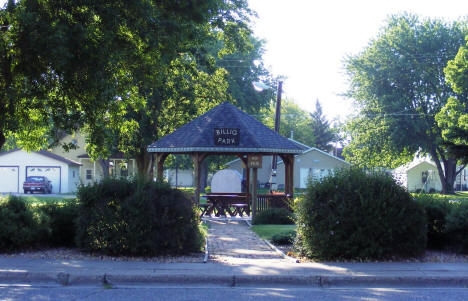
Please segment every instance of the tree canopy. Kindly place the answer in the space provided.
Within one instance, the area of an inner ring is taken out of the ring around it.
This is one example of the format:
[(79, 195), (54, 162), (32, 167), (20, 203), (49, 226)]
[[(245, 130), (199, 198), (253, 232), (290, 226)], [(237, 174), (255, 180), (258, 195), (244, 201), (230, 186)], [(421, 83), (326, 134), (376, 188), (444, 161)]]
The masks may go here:
[[(8, 138), (29, 151), (45, 147), (63, 132), (84, 131), (87, 137), (87, 152), (93, 159), (104, 158), (117, 151), (136, 158), (140, 173), (148, 173), (151, 158), (146, 152), (147, 145), (222, 101), (230, 101), (254, 111), (268, 104), (270, 97), (266, 94), (252, 94), (252, 81), (270, 81), (271, 77), (262, 65), (255, 62), (261, 58), (262, 42), (254, 38), (249, 27), (249, 21), (252, 14), (245, 0), (219, 0), (180, 2), (168, 1), (52, 1), (23, 0), (9, 2), (0, 12), (0, 63), (2, 67), (0, 81), (0, 149)], [(243, 64), (242, 68), (222, 64), (235, 60)]]
[(416, 152), (429, 154), (437, 165), (444, 192), (451, 192), (457, 171), (456, 166), (458, 158), (446, 152), (441, 131), (434, 117), (448, 101), (449, 97), (456, 95), (445, 81), (444, 69), (448, 61), (454, 57), (459, 47), (464, 44), (464, 38), (467, 33), (467, 22), (446, 23), (440, 20), (421, 20), (415, 15), (405, 14), (391, 17), (386, 25), (361, 53), (347, 58), (346, 69), (350, 79), (349, 97), (353, 98), (360, 112), (356, 117), (349, 121), (347, 129), (352, 141), (345, 149), (345, 157), (355, 164), (371, 167), (395, 167), (400, 164), (411, 160)]
[(466, 38), (467, 42), (467, 46), (461, 46), (456, 56), (453, 60), (449, 61), (447, 66), (444, 70), (447, 82), (449, 83), (457, 95), (453, 97), (449, 98), (448, 102), (436, 116), (437, 123), (442, 130), (442, 135), (445, 141), (444, 142), (450, 152), (455, 156), (462, 158), (465, 164), (468, 163), (468, 47), (468, 35)]

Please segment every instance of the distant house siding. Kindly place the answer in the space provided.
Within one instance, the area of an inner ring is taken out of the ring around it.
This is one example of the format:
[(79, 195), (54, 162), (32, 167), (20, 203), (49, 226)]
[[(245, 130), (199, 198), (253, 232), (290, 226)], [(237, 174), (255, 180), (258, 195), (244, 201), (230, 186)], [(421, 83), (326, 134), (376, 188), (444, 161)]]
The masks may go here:
[[(258, 169), (258, 183), (261, 185), (268, 183), (270, 178), (271, 172), (272, 156), (263, 156), (262, 164), (262, 168)], [(243, 170), (241, 160), (237, 160), (227, 165), (229, 169), (232, 169), (238, 171), (244, 177), (245, 177), (244, 172), (244, 168)], [(278, 155), (278, 161), (282, 159)]]
[[(415, 191), (419, 189), (429, 192), (432, 188), (437, 191), (441, 191), (442, 187), (437, 169), (435, 166), (427, 162), (422, 162), (407, 171), (407, 187), (408, 191)], [(426, 172), (429, 171), (426, 185), (422, 182), (423, 172)]]
[[(325, 154), (317, 150), (312, 150), (303, 154), (302, 154), (295, 157), (294, 170), (294, 188), (304, 188), (304, 185), (300, 185), (308, 182), (306, 178), (301, 180), (301, 169), (309, 169), (312, 175), (314, 174), (314, 170), (317, 170), (319, 174), (325, 174), (331, 171), (341, 168), (349, 167), (350, 164), (339, 159), (333, 156)], [(284, 186), (284, 179), (285, 175), (284, 168), (284, 164), (278, 164), (278, 171), (277, 180), (278, 184)], [(306, 176), (305, 175), (304, 170), (302, 173), (302, 177)]]
[[(176, 176), (176, 172), (175, 168), (170, 170), (166, 170), (166, 177), (171, 186), (185, 187), (189, 187), (193, 186), (193, 174), (192, 170), (178, 170)], [(176, 182), (177, 179), (177, 184)]]

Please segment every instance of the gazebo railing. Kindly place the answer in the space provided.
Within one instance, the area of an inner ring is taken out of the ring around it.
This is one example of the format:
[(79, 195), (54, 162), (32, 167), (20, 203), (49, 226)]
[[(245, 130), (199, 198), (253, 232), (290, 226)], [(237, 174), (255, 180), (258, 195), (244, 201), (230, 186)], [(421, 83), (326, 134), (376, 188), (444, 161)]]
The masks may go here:
[(292, 205), (291, 203), (292, 201), (289, 195), (283, 194), (258, 194), (257, 197), (257, 205), (256, 207), (257, 213), (264, 211), (271, 208), (284, 208), (290, 210), (292, 210)]

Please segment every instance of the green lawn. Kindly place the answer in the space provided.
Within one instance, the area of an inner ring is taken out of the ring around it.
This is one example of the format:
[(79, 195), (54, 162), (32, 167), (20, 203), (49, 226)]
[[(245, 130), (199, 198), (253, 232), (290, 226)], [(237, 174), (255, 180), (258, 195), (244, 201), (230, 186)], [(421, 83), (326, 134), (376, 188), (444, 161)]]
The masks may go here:
[(296, 225), (279, 225), (275, 224), (273, 225), (253, 225), (251, 229), (259, 236), (264, 239), (269, 240), (271, 240), (274, 235), (293, 230), (294, 232), (296, 229)]
[[(444, 200), (453, 200), (468, 201), (468, 191), (460, 191), (453, 194), (448, 195), (438, 194), (428, 194), (431, 196), (437, 199)], [(413, 196), (419, 196), (424, 194), (420, 194), (412, 193)]]
[(30, 196), (24, 196), (20, 197), (27, 201), (33, 203), (39, 203), (58, 202), (65, 202), (75, 200), (75, 198), (67, 197), (61, 197), (41, 196), (36, 196), (32, 195)]

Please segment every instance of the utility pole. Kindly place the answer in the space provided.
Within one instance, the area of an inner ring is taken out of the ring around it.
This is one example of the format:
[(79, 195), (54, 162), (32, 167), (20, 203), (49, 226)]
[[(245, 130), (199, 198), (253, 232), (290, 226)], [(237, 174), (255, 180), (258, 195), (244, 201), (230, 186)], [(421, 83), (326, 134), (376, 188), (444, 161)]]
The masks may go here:
[[(282, 81), (279, 81), (278, 84), (277, 99), (276, 103), (275, 122), (275, 126), (274, 128), (275, 132), (279, 133), (280, 121), (281, 102), (282, 92)], [(273, 155), (272, 162), (272, 170), (270, 180), (270, 192), (274, 190), (277, 190), (277, 183), (276, 179), (277, 169), (277, 155)]]

